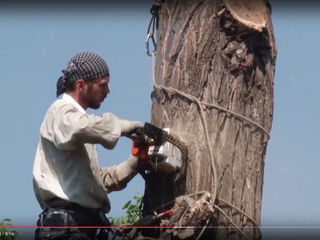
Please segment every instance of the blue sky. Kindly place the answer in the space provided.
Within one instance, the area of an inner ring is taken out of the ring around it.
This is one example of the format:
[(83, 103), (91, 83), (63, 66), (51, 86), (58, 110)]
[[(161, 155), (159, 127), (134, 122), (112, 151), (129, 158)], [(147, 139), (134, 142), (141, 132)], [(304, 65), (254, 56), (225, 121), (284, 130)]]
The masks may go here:
[[(145, 45), (146, 31), (150, 16), (149, 12), (150, 4), (128, 8), (115, 5), (88, 9), (79, 7), (75, 9), (50, 7), (42, 8), (0, 8), (0, 27), (1, 31), (0, 66), (1, 89), (0, 100), (2, 104), (0, 111), (1, 121), (0, 130), (2, 138), (0, 140), (2, 159), (2, 166), (0, 170), (1, 194), (0, 219), (10, 217), (15, 225), (34, 225), (41, 210), (33, 194), (32, 181), (32, 173), (33, 161), (39, 137), (39, 128), (46, 110), (55, 99), (55, 88), (56, 82), (67, 62), (77, 52), (87, 50), (99, 53), (108, 63), (111, 74), (111, 93), (98, 111), (89, 111), (93, 113), (113, 112), (121, 118), (150, 122), (151, 106), (150, 94), (152, 89), (151, 76), (151, 58), (145, 54)], [(273, 21), (278, 51), (275, 81), (275, 107), (273, 125), (265, 162), (265, 172), (262, 207), (262, 226), (298, 226), (305, 225), (319, 226), (320, 218), (319, 198), (318, 188), (320, 183), (318, 173), (320, 165), (319, 150), (319, 131), (320, 113), (317, 105), (320, 101), (318, 92), (320, 87), (318, 73), (319, 67), (320, 18), (318, 6), (301, 8), (297, 5), (288, 8), (283, 5), (273, 5)], [(121, 205), (138, 193), (143, 193), (143, 181), (139, 175), (128, 186), (126, 190), (110, 194), (112, 209), (109, 216), (122, 216)], [(113, 151), (98, 148), (101, 167), (118, 163), (125, 159), (131, 150), (130, 141), (122, 139)]]
[(266, 158), (265, 169), (265, 177), (262, 210), (262, 221), (264, 225), (319, 226), (320, 221), (319, 194), (317, 190), (320, 183), (318, 172), (319, 166), (319, 132), (320, 111), (317, 105), (320, 101), (319, 92), (319, 57), (320, 24), (319, 5), (309, 5), (304, 6), (298, 5), (291, 6), (283, 5), (273, 5), (273, 22), (278, 52), (275, 80), (274, 84), (275, 96), (275, 105), (273, 125)]

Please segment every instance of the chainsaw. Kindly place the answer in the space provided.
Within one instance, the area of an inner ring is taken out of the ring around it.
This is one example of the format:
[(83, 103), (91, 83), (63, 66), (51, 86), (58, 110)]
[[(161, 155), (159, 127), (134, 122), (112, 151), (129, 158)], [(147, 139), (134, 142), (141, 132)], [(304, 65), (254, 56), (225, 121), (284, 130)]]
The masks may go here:
[(149, 123), (145, 123), (143, 128), (138, 128), (132, 133), (130, 137), (133, 141), (135, 146), (140, 147), (147, 149), (146, 154), (144, 158), (145, 163), (150, 165), (153, 170), (162, 174), (170, 174), (179, 172), (182, 166), (183, 161), (187, 156), (187, 148), (185, 144), (176, 136), (172, 132), (169, 128), (161, 129)]

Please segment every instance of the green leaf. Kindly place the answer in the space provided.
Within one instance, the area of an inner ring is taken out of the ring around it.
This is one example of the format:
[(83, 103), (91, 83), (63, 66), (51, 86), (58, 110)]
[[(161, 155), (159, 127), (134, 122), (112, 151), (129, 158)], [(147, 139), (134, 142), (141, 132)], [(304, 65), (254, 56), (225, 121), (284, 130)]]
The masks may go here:
[(124, 209), (128, 208), (131, 203), (131, 200), (129, 200), (129, 201), (125, 203), (122, 207), (122, 209)]
[[(18, 236), (18, 232), (16, 231), (11, 231), (10, 229), (10, 231), (5, 228), (0, 228), (0, 240), (13, 240), (17, 238)], [(5, 219), (4, 219), (0, 222), (0, 226), (12, 226), (11, 221), (11, 219), (7, 218)]]
[(134, 224), (141, 215), (141, 211), (139, 207), (143, 198), (143, 196), (139, 194), (138, 194), (134, 196), (134, 203), (130, 200), (123, 205), (122, 208), (122, 209), (126, 209), (126, 215), (123, 216), (119, 218), (116, 218), (110, 217), (111, 221), (111, 224), (115, 226), (123, 225), (127, 225)]

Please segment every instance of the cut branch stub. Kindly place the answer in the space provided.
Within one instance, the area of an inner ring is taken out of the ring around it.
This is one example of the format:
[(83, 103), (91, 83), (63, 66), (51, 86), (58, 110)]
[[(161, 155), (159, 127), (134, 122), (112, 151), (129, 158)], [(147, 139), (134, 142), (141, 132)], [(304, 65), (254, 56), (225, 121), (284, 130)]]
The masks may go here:
[[(176, 198), (175, 204), (173, 208), (173, 213), (169, 219), (163, 219), (160, 225), (165, 227), (170, 226), (174, 226), (177, 228), (168, 229), (164, 232), (162, 234), (159, 239), (196, 239), (203, 227), (211, 221), (209, 220), (213, 221), (214, 214), (214, 210), (212, 206), (211, 199), (211, 194), (205, 191), (200, 199), (196, 200), (188, 196), (180, 196)], [(213, 233), (212, 229), (203, 229), (208, 231), (204, 232), (212, 237)], [(188, 227), (193, 226), (193, 229)], [(208, 239), (204, 237), (203, 239)]]
[(268, 17), (267, 12), (268, 9), (266, 4), (264, 0), (224, 0), (224, 4), (226, 8), (234, 19), (241, 24), (249, 28), (257, 31), (262, 32), (264, 27), (266, 26)]

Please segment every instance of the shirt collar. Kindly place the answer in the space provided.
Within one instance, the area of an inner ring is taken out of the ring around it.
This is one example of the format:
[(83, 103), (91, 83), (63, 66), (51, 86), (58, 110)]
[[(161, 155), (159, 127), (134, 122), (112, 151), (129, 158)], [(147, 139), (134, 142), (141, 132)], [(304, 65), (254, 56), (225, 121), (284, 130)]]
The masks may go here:
[(72, 97), (66, 93), (65, 92), (62, 96), (62, 99), (69, 102), (75, 106), (79, 111), (85, 114), (86, 112), (81, 106), (78, 102), (75, 101), (73, 97)]

